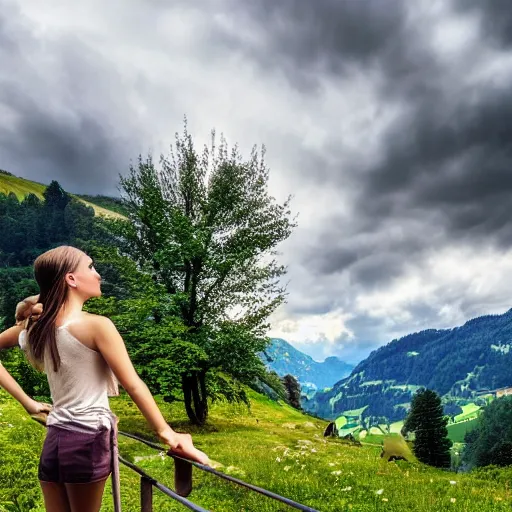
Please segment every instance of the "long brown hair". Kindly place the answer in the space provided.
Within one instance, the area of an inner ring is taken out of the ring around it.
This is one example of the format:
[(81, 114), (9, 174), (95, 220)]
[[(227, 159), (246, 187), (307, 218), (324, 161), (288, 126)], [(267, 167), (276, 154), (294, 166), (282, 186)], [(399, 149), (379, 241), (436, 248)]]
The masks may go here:
[(43, 306), (43, 311), (39, 318), (29, 329), (28, 343), (30, 359), (39, 367), (43, 367), (45, 352), (48, 348), (53, 363), (54, 371), (58, 370), (61, 361), (56, 342), (56, 323), (57, 317), (68, 296), (68, 286), (65, 279), (67, 273), (76, 271), (83, 253), (79, 250), (70, 246), (61, 246), (41, 254), (34, 262), (34, 274), (40, 289), (39, 301)]

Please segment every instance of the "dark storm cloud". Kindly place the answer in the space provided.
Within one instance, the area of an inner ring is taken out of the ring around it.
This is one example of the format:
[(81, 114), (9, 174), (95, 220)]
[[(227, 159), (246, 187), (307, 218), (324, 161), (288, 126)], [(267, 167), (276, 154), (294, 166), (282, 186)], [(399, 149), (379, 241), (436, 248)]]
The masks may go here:
[(116, 194), (118, 174), (126, 170), (134, 147), (133, 140), (134, 132), (126, 132), (123, 110), (121, 80), (102, 58), (77, 39), (70, 37), (56, 39), (37, 37), (30, 31), (28, 22), (11, 2), (0, 1), (0, 109), (4, 118), (0, 128), (0, 166), (18, 175), (44, 183), (56, 178), (67, 190), (79, 193), (103, 193)]
[[(351, 187), (354, 206), (348, 221), (335, 217), (316, 232), (316, 239), (324, 249), (321, 256), (314, 250), (304, 252), (304, 263), (310, 266), (314, 257), (317, 272), (328, 274), (350, 268), (360, 285), (367, 286), (397, 277), (407, 261), (414, 257), (419, 263), (425, 251), (461, 240), (468, 243), (496, 243), (508, 248), (512, 240), (512, 232), (506, 214), (512, 189), (512, 95), (509, 89), (492, 82), (466, 83), (466, 75), (475, 70), (464, 54), (447, 64), (431, 45), (425, 26), (430, 20), (419, 15), (422, 11), (406, 11), (405, 3), (372, 1), (350, 2), (304, 2), (298, 1), (278, 2), (255, 1), (246, 13), (246, 19), (260, 30), (260, 38), (231, 35), (235, 46), (275, 72), (284, 69), (292, 86), (306, 79), (346, 80), (347, 69), (378, 70), (380, 103), (395, 101), (403, 106), (403, 110), (383, 136), (382, 153), (370, 166), (362, 169), (356, 161), (342, 164), (344, 147), (339, 148), (339, 166), (325, 165), (319, 173), (310, 173), (309, 178), (339, 187), (340, 191)], [(506, 6), (503, 2), (492, 2), (481, 10), (486, 20), (497, 20)], [(390, 238), (385, 227), (396, 226), (402, 230), (399, 239)], [(509, 9), (501, 21), (505, 32), (509, 24)], [(491, 29), (484, 24), (481, 47), (485, 46), (485, 37)], [(479, 47), (473, 56), (477, 61)]]
[(0, 126), (0, 144), (3, 156), (8, 162), (3, 166), (17, 173), (48, 184), (51, 179), (57, 179), (70, 191), (82, 193), (97, 193), (102, 189), (114, 194), (117, 172), (127, 165), (124, 161), (126, 154), (112, 135), (107, 133), (108, 127), (104, 125), (92, 114), (74, 112), (73, 120), (52, 111), (15, 87), (9, 87), (4, 83), (1, 88), (0, 101), (8, 104), (10, 109), (15, 109), (16, 122), (11, 126)]
[[(512, 98), (508, 79), (493, 73), (486, 79), (475, 79), (491, 60), (498, 43), (505, 49), (512, 41), (512, 11), (507, 2), (469, 2), (463, 10), (458, 3), (452, 11), (445, 2), (442, 14), (437, 14), (425, 3), (365, 1), (314, 2), (290, 1), (277, 3), (263, 0), (251, 3), (245, 13), (234, 7), (247, 30), (223, 32), (223, 41), (230, 49), (251, 59), (264, 71), (286, 79), (289, 86), (303, 94), (314, 93), (321, 97), (325, 87), (342, 87), (356, 77), (367, 77), (377, 92), (377, 117), (380, 107), (396, 104), (398, 113), (382, 133), (378, 154), (367, 160), (361, 158), (371, 143), (361, 134), (360, 155), (349, 153), (340, 135), (347, 122), (340, 114), (338, 126), (329, 123), (330, 138), (318, 152), (301, 149), (295, 163), (293, 177), (316, 186), (337, 189), (348, 200), (350, 207), (307, 229), (306, 241), (296, 256), (301, 265), (312, 273), (311, 303), (316, 315), (341, 307), (343, 311), (358, 311), (346, 324), (357, 335), (351, 351), (362, 358), (375, 341), (363, 348), (364, 339), (384, 341), (391, 336), (435, 326), (449, 326), (453, 318), (476, 316), (500, 307), (503, 295), (468, 293), (464, 286), (439, 284), (428, 299), (418, 293), (401, 306), (403, 314), (393, 319), (367, 314), (356, 305), (357, 298), (376, 291), (384, 293), (405, 274), (428, 275), (427, 261), (450, 246), (473, 247), (476, 255), (481, 247), (509, 250), (512, 243), (512, 226), (509, 213), (512, 190)], [(477, 13), (483, 21), (467, 34), (468, 41), (452, 52), (450, 28), (434, 42), (434, 30), (450, 20), (458, 21)], [(299, 312), (298, 288), (293, 287), (289, 310)], [(439, 312), (444, 305), (454, 314)], [(355, 103), (353, 109), (364, 109), (365, 105)], [(304, 315), (307, 304), (301, 303), (300, 312)], [(344, 354), (349, 346), (340, 339)], [(319, 203), (317, 209), (324, 212), (326, 205)], [(333, 112), (340, 107), (332, 103)], [(354, 101), (350, 94), (345, 101)]]
[(496, 44), (506, 46), (512, 45), (512, 12), (509, 0), (458, 0), (454, 3), (461, 12), (470, 12), (480, 16), (481, 26), (484, 37)]
[(327, 227), (319, 240), (319, 245), (324, 249), (320, 252), (305, 252), (304, 255), (309, 263), (312, 272), (316, 274), (334, 274), (344, 270), (351, 270), (351, 281), (369, 288), (380, 286), (384, 282), (399, 276), (403, 271), (405, 263), (402, 258), (397, 258), (398, 254), (408, 255), (410, 259), (423, 252), (425, 247), (424, 238), (426, 232), (415, 232), (414, 228), (406, 226), (402, 229), (388, 229), (382, 223), (379, 229), (368, 229), (364, 233), (361, 226), (355, 219), (350, 225), (346, 223), (344, 232), (333, 222), (328, 225), (331, 232), (341, 231), (337, 242), (327, 235)]
[[(318, 86), (322, 79), (333, 75), (342, 76), (350, 73), (352, 69), (364, 66), (380, 65), (382, 61), (397, 54), (406, 55), (414, 41), (410, 41), (408, 45), (403, 45), (408, 33), (402, 0), (383, 2), (379, 0), (350, 1), (326, 0), (319, 2), (311, 2), (307, 0), (287, 0), (280, 2), (269, 0), (259, 0), (243, 4), (230, 0), (225, 2), (242, 22), (243, 30), (226, 31), (220, 26), (214, 31), (217, 43), (221, 41), (232, 51), (243, 53), (260, 64), (267, 71), (282, 73), (287, 77), (291, 85), (303, 90)], [(251, 30), (258, 31), (258, 37), (251, 37)]]

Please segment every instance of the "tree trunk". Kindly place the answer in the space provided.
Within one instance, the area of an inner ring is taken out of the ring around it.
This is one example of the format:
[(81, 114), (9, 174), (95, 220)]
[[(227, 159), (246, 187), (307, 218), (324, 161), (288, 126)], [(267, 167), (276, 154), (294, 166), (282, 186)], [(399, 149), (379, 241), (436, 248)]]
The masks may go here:
[(205, 380), (207, 371), (195, 372), (192, 376), (182, 376), (182, 386), (184, 395), (184, 399), (186, 411), (189, 418), (192, 423), (198, 425), (204, 425), (208, 415), (208, 409), (206, 388), (206, 384)]

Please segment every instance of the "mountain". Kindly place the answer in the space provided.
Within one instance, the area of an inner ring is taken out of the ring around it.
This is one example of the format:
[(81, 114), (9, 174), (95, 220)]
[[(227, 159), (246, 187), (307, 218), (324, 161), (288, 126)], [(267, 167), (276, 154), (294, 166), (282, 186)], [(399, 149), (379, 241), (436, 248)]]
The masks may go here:
[(304, 391), (310, 390), (323, 389), (331, 386), (336, 382), (350, 374), (354, 366), (346, 363), (336, 357), (329, 357), (322, 363), (316, 361), (311, 357), (298, 350), (283, 339), (273, 338), (271, 343), (264, 354), (260, 356), (270, 370), (274, 370), (278, 375), (282, 376), (290, 374), (296, 377)]
[[(8, 195), (13, 192), (20, 201), (26, 196), (30, 194), (36, 195), (39, 199), (43, 199), (43, 194), (47, 186), (43, 184), (18, 177), (6, 171), (0, 169), (0, 194)], [(84, 196), (69, 194), (74, 198), (86, 205), (93, 208), (96, 216), (119, 218), (123, 218), (123, 213), (118, 199), (101, 196)]]
[(445, 403), (459, 403), (473, 399), (498, 388), (512, 386), (512, 309), (501, 315), (489, 315), (473, 319), (459, 327), (443, 330), (432, 329), (408, 335), (393, 341), (371, 353), (369, 357), (357, 365), (348, 377), (339, 381), (328, 392), (319, 392), (312, 398), (303, 402), (303, 408), (325, 418), (336, 418), (344, 411), (365, 408), (365, 415), (386, 418), (391, 421), (403, 419), (407, 412), (412, 395), (418, 388), (423, 386), (434, 390), (443, 396)]

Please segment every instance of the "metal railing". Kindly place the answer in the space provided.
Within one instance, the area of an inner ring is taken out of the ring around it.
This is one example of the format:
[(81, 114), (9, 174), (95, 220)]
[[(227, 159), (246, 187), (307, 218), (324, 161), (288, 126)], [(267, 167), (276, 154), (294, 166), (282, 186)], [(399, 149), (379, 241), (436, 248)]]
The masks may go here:
[[(271, 499), (278, 501), (298, 510), (305, 512), (319, 512), (319, 511), (267, 490), (218, 471), (210, 467), (178, 456), (167, 452), (167, 449), (157, 444), (127, 432), (119, 431), (118, 434), (138, 441), (160, 452), (166, 452), (168, 456), (187, 464), (194, 466), (202, 471), (209, 473), (215, 476), (236, 484), (255, 492), (259, 493)], [(141, 512), (153, 512), (152, 504), (153, 494), (153, 487), (157, 488), (169, 497), (179, 502), (186, 507), (191, 510), (199, 512), (208, 512), (207, 510), (197, 505), (168, 488), (144, 472), (142, 469), (119, 456), (119, 461), (123, 464), (141, 475)]]
[(141, 512), (153, 512), (153, 486), (169, 497), (180, 503), (189, 509), (198, 512), (208, 512), (207, 510), (197, 505), (173, 491), (153, 478), (142, 470), (142, 469), (119, 456), (119, 461), (123, 464), (137, 473), (141, 476), (140, 485)]

